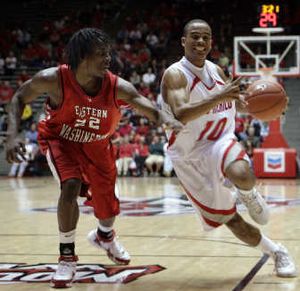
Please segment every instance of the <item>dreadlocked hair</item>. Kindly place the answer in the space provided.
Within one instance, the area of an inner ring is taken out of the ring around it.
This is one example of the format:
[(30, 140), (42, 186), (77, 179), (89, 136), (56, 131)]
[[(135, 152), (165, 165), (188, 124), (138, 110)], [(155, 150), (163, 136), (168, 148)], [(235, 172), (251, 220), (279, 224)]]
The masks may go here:
[(64, 59), (66, 63), (73, 70), (77, 69), (81, 61), (94, 52), (96, 48), (102, 49), (106, 49), (110, 47), (110, 40), (107, 34), (101, 30), (96, 28), (83, 28), (73, 34), (68, 43), (65, 49), (64, 54)]

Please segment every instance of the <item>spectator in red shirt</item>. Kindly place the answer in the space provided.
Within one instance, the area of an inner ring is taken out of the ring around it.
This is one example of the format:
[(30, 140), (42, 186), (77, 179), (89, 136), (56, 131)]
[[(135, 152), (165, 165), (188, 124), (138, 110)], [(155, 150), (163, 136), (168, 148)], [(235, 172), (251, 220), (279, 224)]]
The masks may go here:
[(245, 127), (245, 123), (246, 121), (242, 116), (238, 115), (235, 118), (235, 134), (238, 139), (238, 141), (241, 141), (245, 139), (246, 138)]
[(147, 97), (151, 92), (149, 87), (147, 86), (146, 85), (144, 82), (141, 82), (139, 87), (138, 90), (140, 94)]
[(149, 131), (149, 127), (146, 123), (145, 125), (146, 121), (144, 118), (140, 118), (139, 123), (139, 125), (136, 130), (136, 133), (143, 136), (147, 135), (147, 134)]
[(139, 177), (144, 175), (145, 161), (149, 155), (149, 150), (148, 146), (145, 142), (145, 137), (143, 136), (141, 136), (137, 145), (136, 143), (135, 150), (135, 158), (134, 158), (136, 165), (136, 175)]
[(129, 135), (133, 128), (132, 127), (129, 123), (129, 120), (125, 119), (124, 122), (124, 124), (120, 126), (119, 131), (119, 132), (122, 138), (123, 137), (127, 135)]
[(30, 79), (31, 77), (27, 72), (26, 70), (22, 70), (22, 71), (19, 76), (18, 76), (16, 81), (17, 81), (18, 86), (20, 86), (26, 81)]
[(36, 61), (37, 57), (37, 51), (33, 45), (32, 43), (29, 43), (26, 49), (22, 52), (22, 56), (21, 57), (25, 64), (29, 66), (34, 65)]
[(11, 86), (9, 81), (1, 81), (0, 86), (0, 105), (9, 103), (14, 93), (14, 91), (12, 87)]
[(129, 168), (130, 164), (133, 160), (133, 145), (129, 143), (129, 137), (130, 136), (126, 135), (121, 139), (120, 140), (119, 153), (119, 157), (116, 162), (118, 176), (123, 176), (121, 175), (128, 176), (129, 176)]

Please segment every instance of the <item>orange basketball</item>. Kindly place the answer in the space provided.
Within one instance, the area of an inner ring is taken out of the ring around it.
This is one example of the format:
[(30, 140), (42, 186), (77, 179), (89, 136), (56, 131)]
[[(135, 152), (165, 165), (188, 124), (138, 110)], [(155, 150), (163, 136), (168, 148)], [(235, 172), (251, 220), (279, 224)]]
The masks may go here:
[(247, 108), (248, 113), (258, 119), (264, 121), (268, 121), (273, 120), (281, 116), (285, 109), (287, 104), (288, 99), (285, 91), (279, 83), (267, 80), (259, 79), (261, 80), (254, 81), (247, 89), (247, 93), (250, 95), (245, 98), (248, 103)]

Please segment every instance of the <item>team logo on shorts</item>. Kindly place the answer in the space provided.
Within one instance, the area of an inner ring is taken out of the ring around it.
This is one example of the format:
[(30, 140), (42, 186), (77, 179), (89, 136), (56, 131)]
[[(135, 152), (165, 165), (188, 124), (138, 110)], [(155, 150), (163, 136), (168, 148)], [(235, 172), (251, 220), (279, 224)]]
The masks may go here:
[[(131, 267), (127, 266), (121, 267), (111, 266), (107, 266), (96, 264), (78, 264), (74, 283), (128, 283), (142, 276), (155, 273), (164, 270), (165, 268), (159, 265), (151, 265)], [(52, 276), (57, 267), (57, 264), (37, 264), (33, 265), (21, 264), (9, 264), (0, 264), (0, 284), (10, 284), (14, 282), (35, 283), (45, 283), (50, 282)]]

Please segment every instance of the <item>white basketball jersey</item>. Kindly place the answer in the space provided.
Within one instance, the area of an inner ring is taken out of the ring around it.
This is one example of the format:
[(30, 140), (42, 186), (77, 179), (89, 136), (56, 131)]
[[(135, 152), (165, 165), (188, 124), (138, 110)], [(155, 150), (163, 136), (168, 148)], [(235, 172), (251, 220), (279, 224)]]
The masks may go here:
[[(169, 147), (168, 152), (172, 160), (177, 159), (190, 159), (197, 158), (193, 154), (199, 153), (199, 147), (205, 147), (217, 140), (224, 138), (235, 138), (234, 132), (235, 128), (235, 118), (236, 110), (234, 101), (227, 101), (219, 104), (204, 115), (192, 121), (188, 122), (180, 132), (176, 136), (170, 131), (166, 131), (169, 142)], [(219, 74), (216, 65), (210, 61), (206, 60), (203, 68), (199, 68), (195, 66), (184, 57), (181, 60), (171, 65), (169, 68), (176, 68), (183, 72), (187, 80), (187, 85), (186, 89), (188, 93), (190, 103), (198, 103), (202, 101), (209, 100), (211, 95), (220, 91), (224, 85), (224, 81)], [(173, 116), (170, 106), (161, 99), (161, 108)]]

